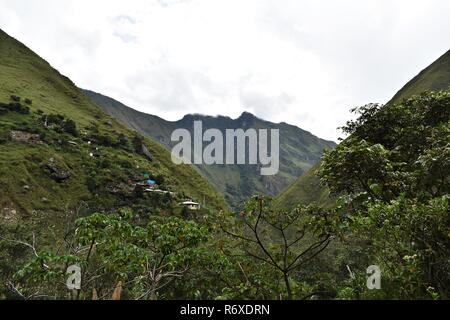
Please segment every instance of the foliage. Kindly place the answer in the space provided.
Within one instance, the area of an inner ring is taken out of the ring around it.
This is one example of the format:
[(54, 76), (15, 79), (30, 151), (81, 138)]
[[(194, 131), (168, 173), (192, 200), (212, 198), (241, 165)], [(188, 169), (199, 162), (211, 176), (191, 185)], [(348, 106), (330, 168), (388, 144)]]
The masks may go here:
[(167, 287), (175, 278), (182, 277), (201, 254), (202, 249), (198, 246), (208, 239), (208, 231), (191, 221), (187, 222), (174, 217), (165, 219), (151, 220), (146, 225), (141, 225), (136, 222), (137, 216), (128, 210), (122, 210), (112, 214), (93, 214), (88, 217), (77, 220), (74, 237), (67, 249), (67, 256), (47, 251), (35, 251), (35, 257), (15, 274), (15, 288), (23, 288), (22, 295), (29, 298), (36, 298), (36, 291), (41, 296), (65, 297), (67, 290), (64, 286), (65, 271), (69, 265), (77, 264), (82, 268), (82, 290), (75, 297), (87, 299), (94, 288), (99, 293), (109, 297), (118, 282), (123, 283), (127, 296), (134, 299), (157, 299), (163, 288)]
[[(238, 222), (231, 231), (222, 225), (223, 232), (237, 240), (244, 255), (249, 257), (257, 263), (261, 263), (271, 269), (273, 274), (278, 274), (284, 285), (283, 289), (278, 288), (277, 291), (287, 299), (292, 299), (306, 293), (301, 291), (305, 284), (298, 281), (294, 275), (299, 269), (310, 263), (327, 248), (331, 241), (333, 218), (326, 212), (314, 207), (299, 207), (290, 212), (285, 212), (271, 209), (270, 200), (262, 197), (253, 197), (246, 205)], [(274, 284), (267, 284), (268, 288)]]
[(433, 93), (427, 93), (414, 97), (399, 104), (382, 107), (378, 105), (368, 105), (356, 110), (361, 115), (357, 120), (349, 122), (343, 130), (352, 135), (334, 150), (325, 156), (320, 168), (321, 179), (333, 193), (341, 196), (337, 203), (336, 211), (348, 217), (342, 229), (345, 235), (362, 239), (368, 242), (369, 254), (373, 261), (383, 267), (384, 284), (383, 293), (387, 298), (449, 298), (450, 270), (448, 264), (450, 248), (450, 218), (448, 214), (448, 195), (450, 190), (449, 167), (450, 144), (449, 146), (450, 90)]

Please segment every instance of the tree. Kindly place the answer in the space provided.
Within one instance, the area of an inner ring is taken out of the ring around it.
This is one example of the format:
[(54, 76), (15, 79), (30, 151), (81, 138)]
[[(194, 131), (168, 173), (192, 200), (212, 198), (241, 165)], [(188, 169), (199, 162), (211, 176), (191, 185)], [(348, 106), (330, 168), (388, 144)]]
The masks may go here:
[(336, 195), (340, 196), (335, 211), (347, 218), (341, 229), (349, 237), (357, 237), (368, 243), (367, 250), (372, 260), (384, 268), (384, 297), (393, 298), (447, 298), (450, 287), (450, 269), (448, 265), (448, 253), (450, 249), (448, 203), (448, 195), (450, 191), (449, 163), (450, 149), (449, 139), (450, 135), (450, 90), (426, 93), (394, 105), (381, 106), (371, 104), (355, 110), (361, 116), (356, 120), (350, 122), (342, 129), (351, 136), (324, 157), (319, 172), (322, 181)]
[(72, 240), (67, 243), (67, 255), (46, 251), (39, 251), (33, 246), (34, 257), (14, 276), (14, 288), (21, 288), (22, 295), (28, 297), (35, 297), (35, 291), (40, 295), (51, 296), (55, 298), (64, 297), (67, 291), (65, 287), (65, 273), (69, 264), (78, 264), (82, 269), (81, 289), (75, 297), (89, 299), (93, 290), (97, 291), (100, 296), (110, 297), (119, 282), (123, 284), (124, 296), (134, 299), (157, 299), (160, 293), (164, 289), (177, 278), (183, 277), (190, 267), (198, 258), (202, 250), (199, 245), (208, 240), (208, 231), (191, 221), (187, 222), (174, 217), (153, 219), (143, 226), (136, 223), (136, 215), (126, 209), (110, 214), (94, 214), (88, 217), (77, 220), (75, 233)]
[(292, 274), (301, 267), (309, 263), (328, 247), (332, 239), (331, 229), (327, 227), (331, 221), (326, 213), (316, 208), (304, 208), (300, 207), (291, 212), (281, 212), (270, 208), (269, 200), (261, 197), (254, 197), (247, 205), (245, 211), (241, 216), (243, 227), (232, 230), (222, 227), (223, 231), (228, 235), (240, 241), (244, 254), (269, 267), (280, 274), (285, 285), (285, 291), (287, 299), (294, 299), (294, 294), (292, 288)]

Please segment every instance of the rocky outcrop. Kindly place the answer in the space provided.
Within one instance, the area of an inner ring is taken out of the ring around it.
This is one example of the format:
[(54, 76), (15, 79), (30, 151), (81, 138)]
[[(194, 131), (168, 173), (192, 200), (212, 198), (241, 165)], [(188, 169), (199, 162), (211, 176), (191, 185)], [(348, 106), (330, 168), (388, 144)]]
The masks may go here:
[(50, 158), (48, 162), (45, 165), (45, 167), (51, 178), (52, 178), (58, 182), (62, 182), (67, 179), (71, 177), (71, 173), (60, 165), (57, 164), (54, 158)]
[(37, 144), (42, 143), (41, 139), (39, 134), (33, 134), (21, 131), (11, 131), (10, 134), (11, 141), (19, 143), (32, 144)]
[(142, 145), (142, 153), (149, 161), (153, 161), (153, 156), (146, 146), (144, 145)]

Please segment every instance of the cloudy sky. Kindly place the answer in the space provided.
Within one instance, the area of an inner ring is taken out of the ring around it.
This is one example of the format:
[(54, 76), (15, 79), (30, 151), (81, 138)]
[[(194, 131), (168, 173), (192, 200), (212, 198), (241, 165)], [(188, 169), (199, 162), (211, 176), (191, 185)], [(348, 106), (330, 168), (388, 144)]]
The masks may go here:
[(371, 102), (386, 102), (410, 79), (450, 48), (450, 0), (417, 1), (413, 0), (349, 0), (345, 1), (291, 0), (18, 0), (0, 0), (0, 28), (25, 43), (78, 85), (110, 96), (138, 110), (158, 115), (170, 120), (177, 120), (187, 113), (218, 114), (238, 117), (244, 110), (275, 122), (287, 122), (308, 130), (322, 138), (336, 140), (340, 134), (336, 128), (349, 119), (349, 108)]

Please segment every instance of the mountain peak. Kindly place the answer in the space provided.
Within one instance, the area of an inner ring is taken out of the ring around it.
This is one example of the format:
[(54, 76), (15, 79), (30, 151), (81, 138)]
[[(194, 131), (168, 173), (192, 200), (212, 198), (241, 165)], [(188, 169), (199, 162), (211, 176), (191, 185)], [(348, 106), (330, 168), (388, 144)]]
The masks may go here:
[(240, 116), (240, 117), (235, 120), (243, 122), (247, 123), (251, 123), (257, 119), (257, 117), (251, 113), (244, 111)]
[(245, 111), (241, 114), (240, 118), (255, 118), (255, 117), (252, 113)]

